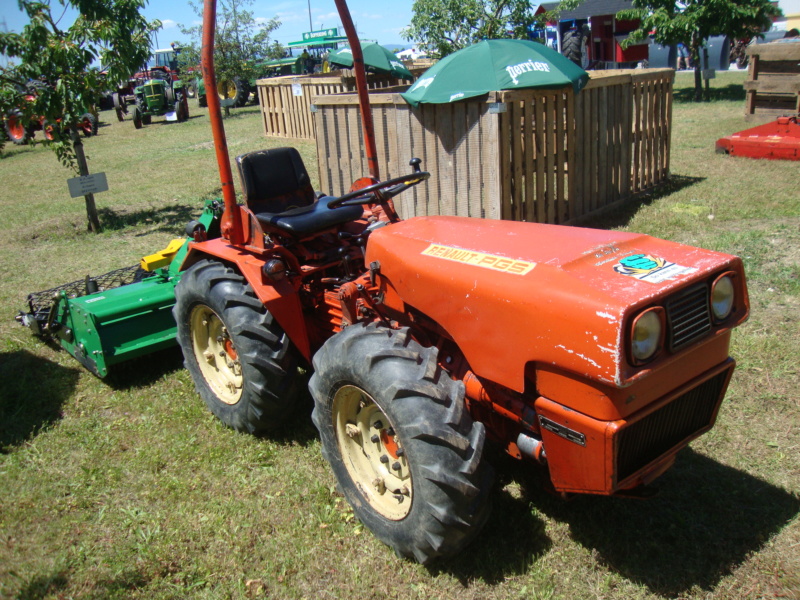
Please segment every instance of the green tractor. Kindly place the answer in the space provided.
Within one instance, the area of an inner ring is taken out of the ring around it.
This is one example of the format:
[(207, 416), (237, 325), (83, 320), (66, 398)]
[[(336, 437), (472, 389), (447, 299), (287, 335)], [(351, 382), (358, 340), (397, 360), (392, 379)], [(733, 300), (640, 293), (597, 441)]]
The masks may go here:
[(150, 124), (153, 116), (165, 116), (167, 121), (185, 122), (189, 116), (188, 99), (185, 86), (181, 80), (172, 81), (172, 75), (166, 68), (156, 67), (149, 70), (141, 82), (134, 90), (135, 103), (132, 113), (132, 117), (135, 128), (139, 129), (145, 124)]

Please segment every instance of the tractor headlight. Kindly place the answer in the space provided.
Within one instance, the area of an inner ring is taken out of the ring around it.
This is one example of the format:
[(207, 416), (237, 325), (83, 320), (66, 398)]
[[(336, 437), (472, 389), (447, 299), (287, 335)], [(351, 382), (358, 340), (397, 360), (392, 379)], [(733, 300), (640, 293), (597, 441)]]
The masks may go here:
[(711, 289), (711, 307), (713, 315), (716, 321), (723, 321), (729, 317), (734, 307), (735, 291), (733, 280), (733, 274), (729, 272), (718, 277), (713, 283)]
[(635, 364), (640, 364), (648, 361), (654, 357), (662, 345), (664, 329), (663, 324), (663, 309), (659, 307), (654, 307), (644, 311), (635, 318), (632, 326), (630, 344), (632, 358)]

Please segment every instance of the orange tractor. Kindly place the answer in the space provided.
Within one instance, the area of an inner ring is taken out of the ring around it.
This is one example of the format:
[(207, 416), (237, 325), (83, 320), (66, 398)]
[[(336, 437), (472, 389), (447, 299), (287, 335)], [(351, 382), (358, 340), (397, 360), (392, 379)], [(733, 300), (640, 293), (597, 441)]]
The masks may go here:
[[(220, 237), (191, 244), (176, 291), (174, 314), (186, 365), (203, 400), (222, 421), (237, 430), (258, 433), (280, 426), (297, 405), (302, 370), (313, 371), (309, 386), (314, 400), (313, 421), (319, 430), (324, 455), (356, 516), (397, 554), (424, 562), (459, 552), (479, 530), (488, 515), (492, 472), (484, 453), (486, 441), (497, 443), (512, 456), (541, 466), (558, 493), (647, 495), (650, 483), (672, 465), (679, 450), (712, 427), (735, 365), (728, 352), (732, 329), (746, 320), (750, 306), (740, 258), (630, 233), (457, 217), (398, 218), (391, 198), (430, 177), (414, 158), (409, 173), (383, 181), (379, 179), (359, 44), (353, 43), (370, 177), (357, 181), (349, 193), (336, 197), (315, 194), (298, 152), (288, 148), (255, 152), (237, 157), (245, 204), (236, 204), (218, 98), (208, 96), (225, 204)], [(205, 0), (203, 71), (207, 90), (216, 88), (213, 65), (214, 0)], [(356, 38), (344, 0), (336, 0), (343, 23), (352, 42)]]

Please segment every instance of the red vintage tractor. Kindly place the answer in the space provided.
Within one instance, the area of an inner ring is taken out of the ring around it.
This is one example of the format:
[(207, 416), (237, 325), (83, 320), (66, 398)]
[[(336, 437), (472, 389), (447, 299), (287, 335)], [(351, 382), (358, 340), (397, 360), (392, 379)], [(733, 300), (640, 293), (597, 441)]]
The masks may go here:
[[(313, 420), (321, 435), (322, 449), (342, 492), (360, 520), (399, 555), (425, 562), (459, 552), (477, 533), (488, 515), (492, 476), (484, 451), (487, 440), (544, 469), (557, 493), (646, 495), (650, 483), (672, 465), (679, 450), (712, 427), (735, 365), (728, 352), (732, 329), (746, 320), (750, 306), (740, 258), (631, 233), (454, 217), (398, 218), (391, 198), (430, 177), (414, 159), (408, 174), (380, 181), (359, 48), (344, 0), (336, 1), (354, 52), (370, 176), (356, 182), (349, 193), (336, 197), (315, 194), (297, 150), (286, 148), (255, 152), (237, 157), (245, 204), (236, 204), (218, 98), (208, 96), (225, 204), (221, 237), (191, 244), (177, 289), (174, 313), (185, 361), (201, 397), (225, 425), (255, 434), (279, 427), (296, 407), (302, 370), (312, 370)], [(216, 88), (212, 55), (216, 0), (205, 0), (203, 71), (207, 90)]]

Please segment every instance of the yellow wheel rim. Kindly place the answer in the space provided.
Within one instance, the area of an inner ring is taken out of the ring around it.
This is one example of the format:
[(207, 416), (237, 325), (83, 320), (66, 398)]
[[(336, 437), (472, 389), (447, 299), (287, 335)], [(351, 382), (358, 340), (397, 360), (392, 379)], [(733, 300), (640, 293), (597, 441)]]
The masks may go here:
[(230, 99), (234, 98), (236, 95), (236, 88), (235, 83), (231, 80), (223, 80), (218, 82), (217, 87), (218, 95), (221, 100)]
[(223, 322), (213, 310), (203, 304), (193, 308), (190, 317), (190, 326), (193, 349), (197, 363), (209, 387), (224, 404), (233, 405), (239, 402), (242, 393), (243, 379), (238, 354)]
[(412, 504), (412, 484), (410, 471), (405, 453), (392, 424), (371, 396), (356, 386), (346, 385), (336, 391), (332, 405), (334, 425), (344, 464), (356, 486), (372, 507), (384, 517), (396, 521), (401, 520), (408, 515)]

